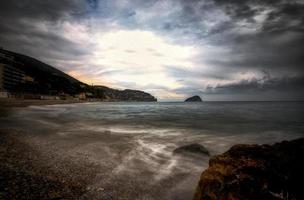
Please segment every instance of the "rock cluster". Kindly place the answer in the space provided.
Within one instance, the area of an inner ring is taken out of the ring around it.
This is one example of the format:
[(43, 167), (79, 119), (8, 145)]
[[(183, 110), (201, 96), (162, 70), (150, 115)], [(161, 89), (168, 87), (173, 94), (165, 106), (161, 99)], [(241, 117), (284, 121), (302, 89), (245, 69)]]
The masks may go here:
[(288, 142), (286, 141), (272, 145), (237, 145), (233, 147), (225, 153), (211, 158), (209, 162), (209, 168), (202, 173), (201, 177), (194, 196), (194, 200), (263, 200), (297, 200), (304, 199), (303, 187), (304, 173), (304, 138)]
[(175, 154), (185, 154), (189, 153), (200, 154), (209, 156), (210, 155), (208, 150), (203, 146), (199, 144), (190, 144), (188, 145), (182, 146), (177, 148), (172, 152)]

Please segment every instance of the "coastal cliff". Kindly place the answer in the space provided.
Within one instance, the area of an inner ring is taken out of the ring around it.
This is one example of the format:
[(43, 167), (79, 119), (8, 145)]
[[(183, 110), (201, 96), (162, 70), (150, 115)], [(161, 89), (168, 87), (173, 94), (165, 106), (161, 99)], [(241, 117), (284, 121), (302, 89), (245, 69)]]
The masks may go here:
[(103, 99), (105, 101), (141, 101), (150, 102), (157, 101), (157, 99), (155, 97), (148, 93), (142, 91), (136, 90), (124, 89), (126, 90), (118, 90), (110, 88), (103, 86), (94, 86), (95, 91), (96, 91), (101, 94), (101, 99)]
[(303, 187), (304, 173), (304, 138), (288, 142), (286, 141), (272, 145), (238, 145), (234, 146), (229, 150), (223, 154), (211, 158), (209, 162), (209, 168), (203, 172), (197, 187), (193, 200), (258, 200), (297, 200), (304, 199)]

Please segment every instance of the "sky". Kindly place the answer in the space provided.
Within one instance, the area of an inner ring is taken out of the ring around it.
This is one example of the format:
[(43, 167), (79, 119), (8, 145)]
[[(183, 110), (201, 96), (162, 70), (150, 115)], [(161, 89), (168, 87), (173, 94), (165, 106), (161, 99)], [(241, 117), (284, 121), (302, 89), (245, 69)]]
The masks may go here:
[(31, 56), (49, 64), (88, 84), (103, 85), (118, 89), (130, 89), (143, 90), (155, 96), (161, 101), (178, 101), (193, 95), (200, 95), (203, 100), (223, 101), (228, 100), (304, 100), (304, 0), (298, 0), (42, 0), (11, 0), (0, 2), (0, 46), (6, 49)]

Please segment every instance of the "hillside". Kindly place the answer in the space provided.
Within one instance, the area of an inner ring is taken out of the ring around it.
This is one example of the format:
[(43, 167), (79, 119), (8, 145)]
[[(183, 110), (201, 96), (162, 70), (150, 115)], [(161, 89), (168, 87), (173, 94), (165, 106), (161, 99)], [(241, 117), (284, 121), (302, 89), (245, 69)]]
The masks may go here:
[(85, 93), (91, 98), (96, 98), (101, 100), (112, 101), (156, 101), (156, 98), (149, 94), (141, 91), (133, 90), (118, 90), (106, 87), (107, 86), (91, 86), (78, 80), (59, 70), (54, 67), (44, 63), (36, 59), (31, 57), (6, 50), (0, 49), (0, 63), (9, 65), (22, 71), (27, 76), (33, 79), (33, 81), (19, 84), (12, 88), (7, 92), (22, 93), (27, 93), (43, 95), (51, 95), (55, 96), (61, 94), (66, 94), (72, 96), (74, 96), (80, 93)]

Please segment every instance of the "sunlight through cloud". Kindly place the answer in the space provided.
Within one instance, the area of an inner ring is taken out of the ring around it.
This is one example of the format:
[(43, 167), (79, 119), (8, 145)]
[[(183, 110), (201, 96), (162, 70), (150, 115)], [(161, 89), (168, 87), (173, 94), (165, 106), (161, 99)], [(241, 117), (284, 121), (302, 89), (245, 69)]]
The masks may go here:
[[(166, 68), (170, 66), (181, 68), (191, 68), (195, 66), (190, 60), (197, 54), (195, 46), (184, 46), (170, 43), (163, 38), (149, 31), (129, 30), (119, 30), (102, 34), (100, 33), (95, 33), (95, 36), (90, 40), (95, 42), (92, 56), (90, 57), (88, 62), (98, 68), (100, 72), (106, 69), (110, 72), (106, 76), (102, 76), (102, 73), (91, 76), (94, 84), (109, 83), (114, 87), (123, 88), (122, 82), (131, 82), (136, 83), (136, 87), (144, 87), (148, 85), (155, 84), (172, 89), (178, 88), (182, 85), (168, 74)], [(76, 72), (73, 70), (73, 75), (83, 80), (89, 80), (84, 77), (78, 77)]]

